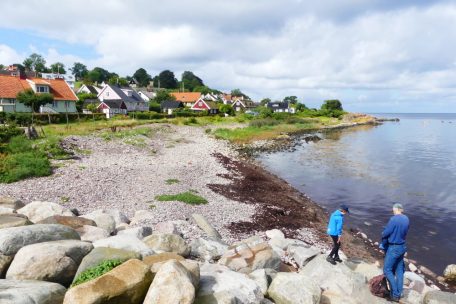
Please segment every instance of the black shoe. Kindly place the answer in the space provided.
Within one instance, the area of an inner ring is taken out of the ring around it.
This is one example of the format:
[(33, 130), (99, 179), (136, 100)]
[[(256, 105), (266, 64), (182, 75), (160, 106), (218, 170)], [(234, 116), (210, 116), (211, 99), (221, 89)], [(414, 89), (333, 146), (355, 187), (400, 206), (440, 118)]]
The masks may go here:
[(327, 261), (332, 264), (335, 265), (336, 265), (336, 264), (335, 260), (331, 257), (329, 255), (326, 259), (326, 261)]
[(336, 262), (340, 262), (339, 263), (343, 262), (339, 257), (335, 257), (333, 260)]
[(387, 299), (388, 301), (393, 302), (400, 303), (400, 298), (396, 298), (396, 297), (389, 296)]

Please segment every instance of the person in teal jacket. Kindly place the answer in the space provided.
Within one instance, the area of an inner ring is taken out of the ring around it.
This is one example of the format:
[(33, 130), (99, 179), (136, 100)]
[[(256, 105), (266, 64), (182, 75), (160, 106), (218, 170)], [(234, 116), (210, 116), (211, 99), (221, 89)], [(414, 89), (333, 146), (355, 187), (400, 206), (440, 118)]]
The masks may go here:
[(333, 212), (330, 217), (327, 230), (328, 235), (330, 236), (333, 242), (333, 247), (331, 251), (326, 260), (330, 263), (334, 265), (338, 262), (342, 262), (339, 256), (339, 250), (341, 246), (341, 238), (343, 230), (344, 220), (344, 215), (349, 213), (349, 208), (345, 205), (341, 205), (339, 209)]

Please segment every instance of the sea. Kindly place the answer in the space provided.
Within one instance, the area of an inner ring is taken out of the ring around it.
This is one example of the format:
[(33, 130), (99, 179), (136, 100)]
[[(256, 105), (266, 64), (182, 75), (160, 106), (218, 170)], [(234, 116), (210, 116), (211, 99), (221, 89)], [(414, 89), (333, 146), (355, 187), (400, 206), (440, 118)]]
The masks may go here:
[(392, 118), (399, 118), (399, 122), (386, 122), (378, 126), (362, 126), (325, 132), (316, 133), (322, 140), (314, 142), (306, 142), (303, 137), (297, 139), (297, 144), (294, 148), (277, 152), (260, 154), (257, 158), (267, 169), (284, 179), (330, 212), (338, 208), (341, 203), (350, 207), (350, 214), (346, 220), (347, 227), (362, 230), (372, 241), (380, 241), (382, 231), (392, 214), (392, 204), (398, 202), (402, 204), (411, 222), (407, 243), (409, 257), (440, 275), (448, 264), (456, 264), (456, 114), (371, 114), (377, 117)]

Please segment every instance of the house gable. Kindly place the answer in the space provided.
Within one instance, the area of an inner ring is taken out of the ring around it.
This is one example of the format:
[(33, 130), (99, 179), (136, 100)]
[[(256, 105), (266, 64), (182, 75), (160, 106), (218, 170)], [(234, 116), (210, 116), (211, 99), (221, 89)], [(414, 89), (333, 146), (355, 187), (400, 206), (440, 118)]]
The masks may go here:
[(192, 105), (191, 109), (194, 110), (210, 110), (211, 108), (207, 102), (202, 98), (200, 98)]
[(109, 100), (120, 100), (121, 98), (114, 90), (111, 86), (107, 85), (100, 91), (100, 92), (97, 97), (100, 101)]

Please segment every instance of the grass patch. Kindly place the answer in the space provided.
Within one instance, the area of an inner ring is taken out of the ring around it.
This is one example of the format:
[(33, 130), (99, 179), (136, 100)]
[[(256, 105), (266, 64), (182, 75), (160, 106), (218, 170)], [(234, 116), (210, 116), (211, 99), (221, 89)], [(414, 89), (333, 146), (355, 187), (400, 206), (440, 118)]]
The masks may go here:
[(165, 181), (167, 185), (170, 185), (179, 183), (181, 182), (177, 179), (169, 179)]
[(152, 128), (143, 127), (141, 128), (137, 128), (128, 130), (124, 130), (117, 132), (108, 131), (101, 133), (101, 137), (106, 140), (121, 139), (125, 139), (134, 137), (139, 136), (144, 136), (149, 137), (152, 132)]
[(0, 154), (0, 183), (12, 183), (27, 178), (32, 177), (49, 176), (52, 172), (51, 164), (46, 154), (33, 145), (31, 144), (34, 143), (23, 136), (12, 137), (10, 142), (6, 146), (6, 154)]
[(79, 274), (71, 285), (70, 287), (73, 287), (94, 279), (101, 276), (106, 273), (110, 271), (123, 263), (119, 260), (107, 260), (94, 267), (90, 268)]
[(207, 204), (208, 202), (206, 199), (189, 191), (181, 193), (170, 195), (162, 195), (156, 196), (155, 200), (162, 201), (178, 201), (193, 205)]

